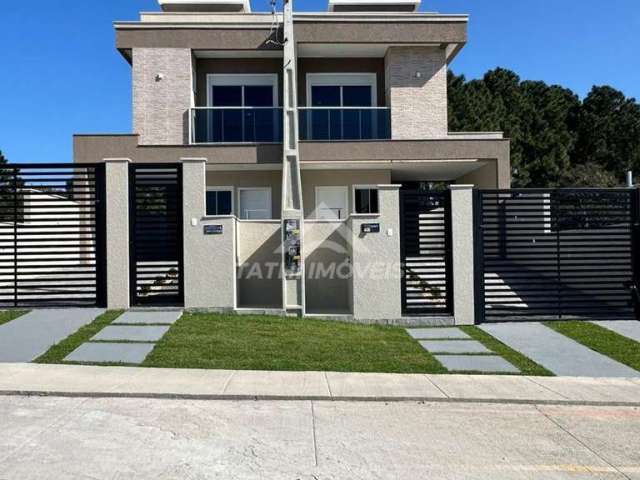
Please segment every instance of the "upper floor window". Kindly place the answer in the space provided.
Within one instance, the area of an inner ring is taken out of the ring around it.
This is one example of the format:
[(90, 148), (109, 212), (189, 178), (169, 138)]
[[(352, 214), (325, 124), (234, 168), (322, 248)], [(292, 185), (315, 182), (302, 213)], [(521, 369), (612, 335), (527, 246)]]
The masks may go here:
[(339, 74), (327, 73), (309, 73), (307, 77), (307, 105), (311, 107), (373, 107), (377, 105), (376, 90), (376, 73), (343, 73)]
[(276, 74), (209, 74), (207, 78), (207, 97), (208, 109), (196, 111), (195, 126), (200, 138), (204, 137), (206, 141), (214, 143), (223, 142), (274, 142), (281, 141), (282, 120), (281, 111), (277, 108), (278, 100), (278, 78)]
[(277, 74), (211, 74), (207, 76), (207, 85), (208, 93), (207, 98), (208, 106), (213, 107), (273, 107), (277, 105)]

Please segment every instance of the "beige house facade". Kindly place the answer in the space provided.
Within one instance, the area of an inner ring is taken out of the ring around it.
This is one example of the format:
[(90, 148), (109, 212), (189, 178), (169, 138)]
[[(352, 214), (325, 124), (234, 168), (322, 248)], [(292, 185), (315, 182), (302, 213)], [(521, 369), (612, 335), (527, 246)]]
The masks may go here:
[[(132, 68), (133, 132), (121, 135), (82, 134), (74, 136), (74, 161), (79, 164), (106, 163), (107, 297), (108, 307), (131, 308), (142, 293), (148, 294), (179, 277), (181, 293), (178, 303), (185, 308), (243, 312), (278, 312), (291, 315), (336, 317), (365, 322), (473, 323), (473, 188), (510, 188), (509, 141), (499, 132), (449, 132), (447, 117), (447, 70), (467, 41), (468, 16), (417, 12), (419, 2), (331, 0), (325, 13), (296, 13), (288, 1), (282, 13), (251, 12), (247, 2), (235, 0), (201, 1), (162, 0), (160, 11), (141, 13), (138, 22), (115, 22), (116, 48)], [(156, 180), (165, 167), (176, 168), (178, 191), (175, 198), (179, 224), (175, 233), (180, 257), (166, 274), (157, 270), (148, 288), (136, 276), (137, 263), (130, 258), (145, 222), (136, 186)]]

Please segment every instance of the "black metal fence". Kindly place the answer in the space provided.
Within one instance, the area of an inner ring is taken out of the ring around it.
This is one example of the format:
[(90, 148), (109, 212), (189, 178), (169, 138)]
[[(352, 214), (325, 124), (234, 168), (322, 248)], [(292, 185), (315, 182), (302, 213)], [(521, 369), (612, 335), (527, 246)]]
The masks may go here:
[(183, 238), (182, 215), (182, 172), (181, 165), (171, 164), (132, 164), (130, 168), (130, 271), (131, 305), (182, 305), (184, 301), (183, 280)]
[(106, 302), (104, 165), (72, 164), (51, 164), (9, 164), (0, 166), (0, 307), (103, 306)]
[(629, 189), (513, 189), (509, 190), (481, 190), (476, 192), (475, 206), (476, 218), (476, 316), (478, 321), (556, 320), (561, 319), (635, 319), (636, 297), (634, 271), (637, 263), (638, 191)]
[(402, 274), (401, 283), (403, 315), (447, 315), (452, 313), (451, 258), (451, 230), (450, 191), (437, 192), (433, 191), (401, 190), (400, 197), (401, 252)]

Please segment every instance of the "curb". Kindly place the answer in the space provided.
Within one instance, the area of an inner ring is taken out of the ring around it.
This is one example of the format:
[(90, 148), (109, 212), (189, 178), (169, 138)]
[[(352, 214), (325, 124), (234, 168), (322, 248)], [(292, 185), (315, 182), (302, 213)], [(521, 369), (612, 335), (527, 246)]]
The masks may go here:
[(456, 398), (446, 397), (410, 396), (369, 396), (343, 396), (301, 395), (297, 396), (257, 395), (194, 394), (142, 393), (92, 392), (26, 391), (0, 391), (0, 397), (22, 396), (27, 397), (97, 398), (128, 399), (187, 400), (212, 401), (316, 401), (339, 402), (369, 402), (392, 403), (412, 402), (425, 403), (491, 404), (580, 406), (625, 407), (640, 408), (640, 400), (632, 402), (616, 401), (594, 401), (519, 399)]

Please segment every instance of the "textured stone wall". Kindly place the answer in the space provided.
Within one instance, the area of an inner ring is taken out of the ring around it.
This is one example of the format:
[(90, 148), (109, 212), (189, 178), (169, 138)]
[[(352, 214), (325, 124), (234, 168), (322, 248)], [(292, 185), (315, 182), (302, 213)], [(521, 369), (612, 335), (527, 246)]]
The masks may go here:
[(178, 48), (133, 48), (133, 57), (132, 79), (133, 87), (133, 132), (140, 135), (140, 145), (178, 145), (188, 143), (188, 110), (191, 106), (193, 86), (192, 73), (192, 54), (190, 49)]
[(389, 47), (385, 60), (385, 72), (387, 103), (391, 109), (392, 138), (404, 140), (433, 139), (446, 137), (448, 132), (447, 119), (447, 69), (444, 50), (437, 47), (419, 47)]

